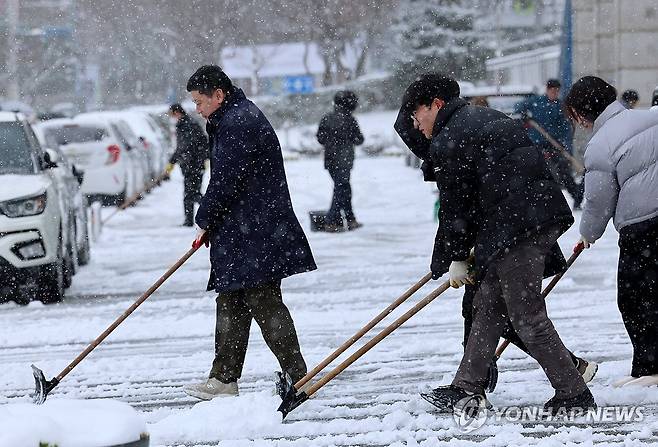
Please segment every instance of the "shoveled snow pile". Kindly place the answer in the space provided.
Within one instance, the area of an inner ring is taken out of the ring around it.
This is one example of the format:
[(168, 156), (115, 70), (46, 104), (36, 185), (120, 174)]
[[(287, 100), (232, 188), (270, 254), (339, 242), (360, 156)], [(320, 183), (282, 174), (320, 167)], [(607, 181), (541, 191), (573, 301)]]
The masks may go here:
[(279, 397), (267, 391), (248, 393), (240, 396), (220, 398), (205, 402), (200, 402), (188, 410), (179, 411), (149, 426), (150, 431), (157, 434), (151, 439), (154, 445), (164, 444), (181, 441), (192, 442), (213, 439), (221, 440), (258, 438), (265, 433), (277, 432), (282, 422), (281, 414), (277, 409), (281, 401)]
[(0, 447), (39, 447), (40, 443), (60, 447), (93, 447), (112, 446), (130, 443), (139, 440), (142, 435), (146, 433), (146, 424), (142, 417), (128, 404), (107, 399), (90, 400), (53, 399), (41, 405), (24, 403), (8, 404), (0, 407)]

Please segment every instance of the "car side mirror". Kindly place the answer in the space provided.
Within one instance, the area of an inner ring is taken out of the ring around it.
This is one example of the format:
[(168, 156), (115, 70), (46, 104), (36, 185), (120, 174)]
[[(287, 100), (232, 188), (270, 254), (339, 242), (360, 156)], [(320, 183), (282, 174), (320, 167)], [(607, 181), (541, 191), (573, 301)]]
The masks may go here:
[(59, 165), (57, 164), (60, 160), (59, 154), (55, 151), (51, 149), (45, 149), (43, 156), (43, 160), (44, 168), (47, 169), (55, 168)]

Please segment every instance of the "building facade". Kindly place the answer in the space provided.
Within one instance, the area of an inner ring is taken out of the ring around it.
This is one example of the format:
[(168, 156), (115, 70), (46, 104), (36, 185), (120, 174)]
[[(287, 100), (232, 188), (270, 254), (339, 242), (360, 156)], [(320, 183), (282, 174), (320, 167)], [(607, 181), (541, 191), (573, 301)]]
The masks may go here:
[(573, 0), (573, 26), (573, 80), (586, 75), (597, 75), (612, 83), (620, 93), (628, 88), (636, 90), (640, 97), (640, 107), (648, 107), (652, 93), (658, 84), (658, 0)]

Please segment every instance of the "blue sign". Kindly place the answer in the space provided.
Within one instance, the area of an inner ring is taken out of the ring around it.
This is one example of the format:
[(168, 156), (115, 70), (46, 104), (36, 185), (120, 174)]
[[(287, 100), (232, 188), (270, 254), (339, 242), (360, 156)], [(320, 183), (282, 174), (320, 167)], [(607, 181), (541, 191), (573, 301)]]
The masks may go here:
[(309, 75), (304, 75), (300, 76), (288, 76), (284, 77), (283, 88), (286, 93), (298, 94), (302, 94), (311, 93), (314, 91), (314, 80), (313, 76)]

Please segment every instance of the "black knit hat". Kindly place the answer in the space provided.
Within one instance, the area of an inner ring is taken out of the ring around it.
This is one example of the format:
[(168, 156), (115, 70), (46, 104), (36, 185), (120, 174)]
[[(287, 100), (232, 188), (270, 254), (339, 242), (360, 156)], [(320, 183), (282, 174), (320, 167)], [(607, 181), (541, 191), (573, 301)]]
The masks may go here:
[(403, 96), (401, 108), (411, 113), (420, 105), (430, 105), (434, 99), (440, 99), (447, 102), (460, 96), (460, 88), (458, 83), (453, 78), (437, 73), (427, 73), (416, 79), (406, 90)]
[(574, 112), (589, 122), (593, 123), (608, 106), (616, 100), (617, 96), (616, 89), (611, 85), (599, 77), (593, 76), (585, 76), (574, 83), (564, 101), (565, 107), (571, 117), (575, 119)]
[(334, 104), (337, 106), (349, 111), (353, 111), (357, 108), (358, 104), (358, 96), (354, 92), (347, 90), (339, 91), (335, 94), (334, 99)]
[(561, 84), (559, 80), (557, 79), (549, 79), (546, 84), (546, 88), (560, 88), (561, 86)]

